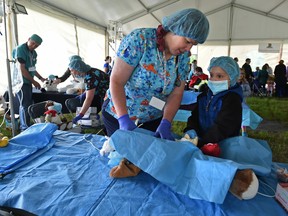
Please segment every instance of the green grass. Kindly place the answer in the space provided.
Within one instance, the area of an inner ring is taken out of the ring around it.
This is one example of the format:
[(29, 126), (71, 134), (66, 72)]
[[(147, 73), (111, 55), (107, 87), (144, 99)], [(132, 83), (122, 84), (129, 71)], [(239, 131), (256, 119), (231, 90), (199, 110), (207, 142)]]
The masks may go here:
[[(251, 97), (247, 99), (247, 103), (249, 107), (264, 119), (266, 120), (279, 122), (283, 127), (287, 128), (287, 130), (283, 130), (278, 132), (274, 130), (273, 131), (269, 130), (256, 130), (248, 129), (247, 131), (249, 137), (256, 139), (266, 140), (270, 147), (272, 151), (273, 161), (277, 162), (288, 163), (288, 111), (287, 113), (288, 103), (288, 99), (269, 98), (267, 97), (263, 98), (259, 97)], [(187, 123), (179, 122), (174, 122), (172, 126), (174, 132), (179, 135), (183, 135), (183, 130)]]

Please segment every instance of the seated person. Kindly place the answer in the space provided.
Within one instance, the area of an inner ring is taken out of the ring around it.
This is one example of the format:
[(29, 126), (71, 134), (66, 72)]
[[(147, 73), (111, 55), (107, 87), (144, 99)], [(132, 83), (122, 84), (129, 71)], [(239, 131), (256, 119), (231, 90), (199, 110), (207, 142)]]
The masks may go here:
[(210, 78), (208, 81), (208, 92), (202, 92), (198, 97), (196, 106), (187, 122), (187, 127), (183, 130), (186, 132), (193, 129), (196, 132), (199, 139), (198, 142), (197, 147), (202, 148), (205, 144), (212, 143), (217, 143), (229, 137), (238, 136), (241, 128), (242, 118), (242, 102), (243, 98), (242, 93), (242, 88), (237, 82), (240, 72), (238, 64), (231, 57), (221, 56), (223, 57), (212, 58), (208, 70), (210, 73)]
[(104, 97), (106, 93), (106, 91), (109, 87), (109, 75), (102, 71), (98, 69), (94, 68), (92, 68), (80, 59), (77, 59), (70, 62), (68, 67), (71, 72), (72, 75), (77, 78), (84, 78), (85, 87), (85, 91), (82, 95), (78, 96), (80, 100), (84, 101), (81, 109), (79, 114), (73, 119), (73, 123), (76, 124), (78, 120), (80, 120), (84, 115), (87, 111), (90, 106), (92, 105), (96, 107), (97, 107), (97, 113), (99, 113), (100, 112)]
[(194, 89), (198, 90), (199, 84), (200, 84), (202, 80), (208, 80), (208, 75), (204, 74), (202, 69), (201, 67), (197, 67), (196, 66), (195, 71), (189, 83), (189, 88), (191, 89), (195, 88)]
[[(58, 84), (62, 82), (64, 82), (70, 77), (71, 73), (70, 69), (68, 67), (64, 74), (60, 77), (54, 80), (53, 79), (53, 83)], [(81, 57), (77, 55), (74, 55), (69, 58), (69, 62), (73, 61), (74, 60), (78, 60), (76, 59), (82, 60), (82, 58)]]

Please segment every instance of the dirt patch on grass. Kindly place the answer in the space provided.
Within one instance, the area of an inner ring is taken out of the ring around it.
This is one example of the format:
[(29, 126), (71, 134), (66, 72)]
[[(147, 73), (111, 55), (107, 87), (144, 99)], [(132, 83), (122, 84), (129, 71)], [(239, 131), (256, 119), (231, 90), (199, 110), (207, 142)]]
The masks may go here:
[(288, 131), (288, 125), (277, 121), (273, 121), (265, 120), (263, 118), (263, 120), (259, 125), (256, 130), (257, 131), (266, 131), (277, 132), (281, 132)]

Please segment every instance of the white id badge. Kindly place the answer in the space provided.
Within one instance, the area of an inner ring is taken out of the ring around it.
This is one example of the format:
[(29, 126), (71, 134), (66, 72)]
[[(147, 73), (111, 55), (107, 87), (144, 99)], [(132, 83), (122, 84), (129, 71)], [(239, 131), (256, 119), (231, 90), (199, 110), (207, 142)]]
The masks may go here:
[(30, 73), (32, 71), (36, 71), (36, 67), (35, 66), (33, 67), (29, 67), (28, 71), (29, 69)]
[(164, 101), (153, 96), (150, 101), (149, 104), (150, 105), (162, 111), (165, 105), (165, 102)]

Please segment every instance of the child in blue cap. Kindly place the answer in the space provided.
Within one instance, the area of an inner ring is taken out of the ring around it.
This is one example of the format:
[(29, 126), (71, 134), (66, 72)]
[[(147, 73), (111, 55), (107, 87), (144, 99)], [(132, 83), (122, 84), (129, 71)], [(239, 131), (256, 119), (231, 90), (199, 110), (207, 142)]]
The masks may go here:
[(208, 70), (210, 73), (210, 77), (208, 81), (208, 91), (200, 94), (197, 99), (197, 104), (191, 115), (188, 119), (187, 126), (184, 131), (189, 133), (188, 130), (194, 130), (199, 138), (197, 146), (201, 149), (205, 144), (212, 143), (217, 143), (227, 138), (235, 136), (239, 136), (242, 120), (242, 101), (243, 99), (241, 86), (237, 82), (240, 74), (240, 70), (238, 64), (233, 58), (226, 56), (222, 56), (220, 57), (212, 58), (209, 65)]

